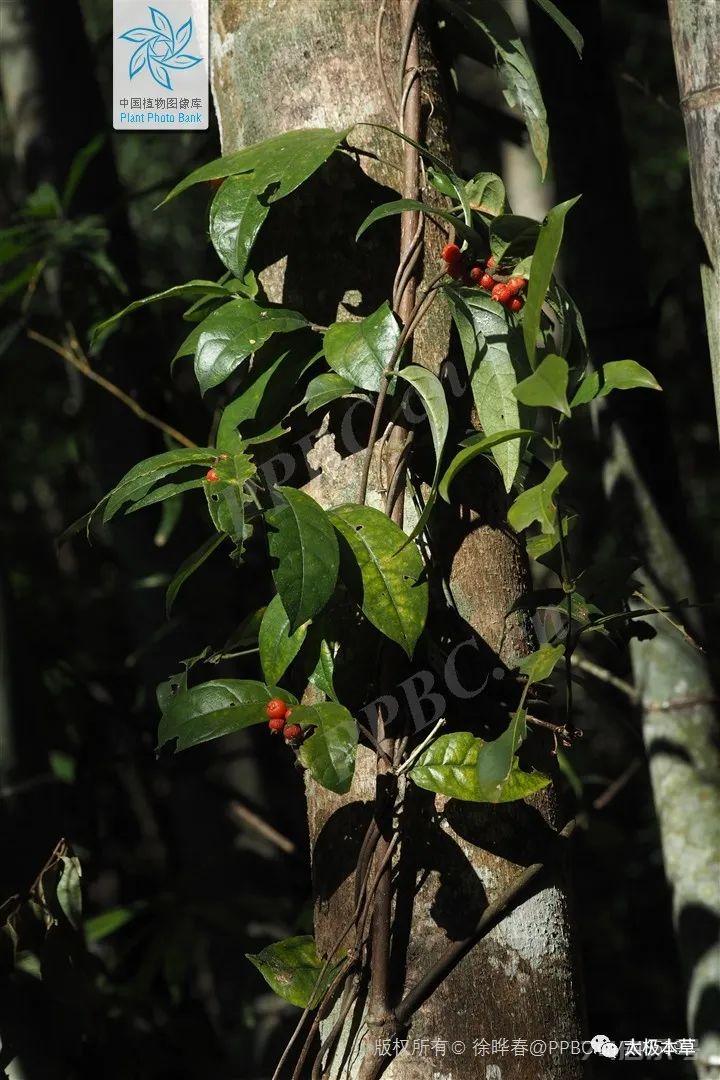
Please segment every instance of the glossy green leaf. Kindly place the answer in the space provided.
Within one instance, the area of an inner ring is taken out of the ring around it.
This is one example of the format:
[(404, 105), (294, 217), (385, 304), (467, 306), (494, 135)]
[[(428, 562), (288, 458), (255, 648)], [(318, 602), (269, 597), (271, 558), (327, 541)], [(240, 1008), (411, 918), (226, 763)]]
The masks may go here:
[(599, 371), (591, 370), (584, 375), (578, 386), (570, 404), (572, 408), (586, 404), (595, 399), (599, 392), (601, 383)]
[(303, 401), (308, 416), (324, 406), (353, 392), (355, 386), (353, 382), (334, 372), (325, 372), (312, 379), (308, 385)]
[(542, 482), (523, 492), (518, 496), (508, 511), (508, 522), (517, 531), (523, 530), (535, 521), (539, 521), (542, 533), (551, 534), (555, 531), (557, 520), (557, 511), (554, 500), (555, 493), (568, 474), (562, 462), (558, 461), (552, 467)]
[(547, 786), (549, 779), (539, 773), (524, 773), (514, 766), (500, 792), (497, 791), (497, 785), (491, 785), (489, 789), (478, 782), (477, 765), (479, 755), (488, 744), (468, 732), (455, 732), (437, 738), (420, 757), (410, 773), (411, 778), (420, 787), (449, 797), (471, 802), (491, 802), (512, 801)]
[(323, 961), (317, 955), (314, 939), (309, 935), (289, 938), (270, 945), (256, 954), (246, 954), (247, 958), (257, 969), (274, 992), (292, 1004), (302, 1009), (317, 1005), (337, 972), (337, 965), (329, 964), (322, 978)]
[[(453, 306), (453, 313), (460, 335), (479, 422), (486, 437), (520, 428), (518, 403), (513, 393), (517, 381), (515, 365), (518, 361), (518, 342), (517, 331), (510, 327), (502, 307), (478, 290), (463, 289), (446, 292)], [(516, 440), (504, 440), (491, 447), (492, 454), (502, 474), (506, 490), (510, 491), (518, 468), (520, 457), (520, 443)]]
[(212, 281), (195, 279), (184, 284), (175, 286), (135, 301), (131, 303), (123, 309), (94, 327), (92, 333), (93, 343), (101, 333), (106, 331), (132, 312), (159, 301), (177, 299), (188, 301), (211, 296), (227, 299), (232, 295), (225, 286)]
[(210, 238), (221, 261), (237, 278), (243, 279), (250, 253), (258, 233), (269, 211), (269, 206), (258, 198), (252, 173), (228, 177), (217, 192), (212, 204), (209, 217)]
[(320, 167), (346, 137), (350, 128), (339, 131), (307, 128), (286, 132), (201, 166), (177, 184), (163, 200), (162, 205), (197, 183), (253, 172), (255, 190), (259, 195), (273, 185), (273, 190), (268, 193), (268, 202), (273, 202), (290, 194)]
[(319, 504), (306, 493), (290, 487), (277, 487), (277, 491), (283, 498), (285, 504), (268, 511), (267, 519), (270, 526), (269, 541), (270, 556), (279, 561), (273, 572), (275, 584), (288, 617), (291, 633), (321, 610), (334, 591), (339, 565), (339, 550), (336, 536), (329, 517)]
[(311, 726), (315, 728), (314, 733), (304, 741), (299, 751), (299, 759), (320, 785), (339, 794), (344, 794), (349, 791), (354, 773), (358, 738), (358, 727), (349, 711), (337, 703), (329, 701), (313, 705), (293, 707), (291, 720), (305, 728)]
[(567, 398), (569, 371), (567, 360), (554, 354), (549, 354), (543, 359), (534, 372), (515, 387), (513, 392), (519, 401), (527, 406), (552, 408), (570, 417), (570, 408)]
[(224, 382), (249, 356), (258, 351), (273, 334), (290, 332), (307, 326), (307, 320), (299, 313), (279, 308), (265, 308), (246, 298), (237, 298), (210, 314), (192, 333), (196, 336), (195, 371), (202, 393)]
[(537, 78), (521, 38), (505, 8), (496, 0), (441, 0), (441, 4), (463, 24), (470, 32), (480, 36), (482, 41), (489, 39), (495, 49), (497, 69), (503, 84), (505, 98), (511, 106), (519, 108), (524, 117), (533, 150), (544, 178), (547, 166), (548, 133), (546, 112)]
[(570, 41), (577, 52), (578, 56), (582, 56), (584, 45), (583, 37), (575, 26), (563, 13), (552, 0), (533, 0), (556, 24), (560, 28)]
[(546, 643), (532, 653), (519, 659), (516, 664), (517, 669), (526, 675), (530, 684), (543, 681), (551, 675), (556, 665), (564, 657), (564, 645), (551, 645)]
[(523, 320), (523, 333), (527, 355), (532, 368), (535, 368), (535, 356), (542, 308), (552, 277), (553, 271), (563, 236), (565, 217), (581, 196), (577, 196), (552, 208), (546, 217), (540, 229), (532, 260)]
[(545, 787), (550, 783), (550, 778), (541, 772), (526, 773), (520, 769), (516, 754), (527, 733), (527, 723), (525, 710), (518, 710), (514, 715), (507, 730), (495, 740), (485, 743), (478, 753), (476, 764), (476, 778), (477, 790), (481, 800), (492, 803), (502, 803), (517, 800)]
[(107, 498), (107, 502), (104, 514), (104, 522), (109, 521), (125, 503), (138, 501), (146, 496), (154, 484), (165, 477), (189, 466), (208, 467), (213, 464), (217, 455), (215, 451), (209, 448), (190, 448), (180, 447), (142, 461), (133, 467), (112, 490)]
[(414, 544), (406, 545), (407, 536), (398, 526), (378, 510), (367, 506), (348, 504), (329, 511), (328, 515), (351, 551), (360, 573), (361, 605), (366, 618), (383, 634), (400, 645), (410, 658), (426, 621), (428, 606), (428, 585), (424, 579), (424, 566), (420, 553)]
[[(546, 555), (560, 543), (560, 533), (556, 516), (554, 528), (550, 533), (540, 533), (535, 536), (526, 538), (526, 550), (532, 559), (537, 560)], [(577, 522), (577, 515), (564, 515), (562, 519), (562, 534), (564, 538)]]
[(423, 531), (429, 517), (436, 497), (440, 476), (443, 452), (449, 429), (449, 412), (444, 389), (439, 379), (431, 371), (418, 365), (411, 364), (398, 371), (398, 376), (409, 383), (421, 398), (429, 420), (436, 460), (436, 464), (430, 490), (421, 515), (405, 544), (417, 536)]
[(175, 574), (166, 591), (166, 614), (169, 615), (179, 591), (188, 579), (209, 557), (223, 542), (226, 537), (222, 534), (215, 534), (210, 537), (183, 562)]
[(396, 348), (400, 333), (396, 318), (386, 300), (375, 313), (359, 321), (335, 322), (324, 335), (323, 349), (329, 366), (339, 375), (356, 386), (371, 391), (378, 392), (384, 374)]
[(162, 485), (155, 488), (146, 495), (125, 508), (124, 514), (130, 514), (153, 505), (165, 502), (189, 491), (202, 489), (202, 477), (192, 480)]
[(511, 259), (523, 259), (534, 251), (540, 227), (537, 221), (527, 217), (511, 214), (505, 214), (494, 219), (490, 225), (490, 250), (498, 262)]
[(622, 361), (613, 361), (603, 364), (602, 372), (603, 376), (603, 383), (599, 393), (600, 397), (607, 395), (613, 390), (626, 390), (636, 388), (662, 390), (651, 371), (632, 360), (624, 360)]
[(218, 532), (229, 536), (237, 546), (233, 557), (237, 560), (242, 555), (245, 540), (251, 535), (252, 528), (246, 520), (246, 507), (251, 497), (246, 485), (255, 473), (255, 465), (245, 453), (232, 453), (224, 460), (217, 461), (214, 467), (219, 479), (211, 484), (204, 479), (203, 484), (211, 520)]
[(466, 224), (464, 220), (451, 211), (412, 199), (398, 199), (378, 206), (372, 210), (364, 220), (358, 230), (356, 236), (356, 241), (375, 223), (388, 217), (400, 214), (406, 211), (417, 211), (424, 214), (432, 219), (438, 218), (452, 224), (457, 234), (467, 241), (474, 247), (483, 248), (486, 243), (481, 235), (474, 229)]
[(307, 634), (308, 623), (304, 623), (291, 635), (289, 620), (282, 603), (280, 596), (276, 595), (266, 608), (260, 625), (258, 639), (260, 660), (264, 676), (268, 684), (273, 684), (279, 681), (300, 650)]
[(322, 639), (319, 646), (317, 662), (309, 677), (309, 682), (316, 687), (330, 699), (336, 700), (336, 692), (334, 686), (334, 657), (332, 649), (328, 641)]
[(225, 679), (212, 681), (178, 692), (166, 700), (158, 731), (158, 747), (162, 746), (173, 739), (177, 739), (176, 752), (224, 735), (267, 721), (265, 707), (271, 698), (278, 697), (293, 706), (296, 702), (294, 696), (277, 687), (268, 687), (259, 681), (251, 680)]
[(504, 184), (501, 178), (494, 173), (482, 172), (466, 183), (465, 190), (470, 207), (484, 216), (489, 217), (496, 217), (504, 213), (506, 202), (506, 193)]
[(439, 493), (446, 502), (450, 502), (449, 493), (450, 485), (459, 472), (474, 459), (480, 455), (490, 452), (494, 446), (517, 439), (530, 438), (536, 433), (531, 429), (520, 428), (499, 432), (491, 436), (481, 436), (457, 453), (444, 473), (439, 485)]

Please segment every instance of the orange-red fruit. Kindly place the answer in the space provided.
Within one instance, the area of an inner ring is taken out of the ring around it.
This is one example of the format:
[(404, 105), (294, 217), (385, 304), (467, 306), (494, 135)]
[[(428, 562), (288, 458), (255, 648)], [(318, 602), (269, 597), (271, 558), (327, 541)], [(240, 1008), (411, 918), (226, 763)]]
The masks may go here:
[(453, 242), (445, 245), (441, 252), (441, 256), (444, 261), (449, 264), (456, 262), (461, 254), (459, 246)]
[(493, 277), (487, 273), (484, 273), (480, 281), (480, 286), (484, 289), (490, 291), (494, 287), (495, 283)]
[(497, 264), (495, 257), (491, 255), (488, 259), (486, 264), (488, 269), (496, 268)]
[(520, 311), (524, 306), (523, 301), (519, 296), (515, 296), (510, 300), (508, 304), (508, 308), (511, 312), (516, 313)]
[(473, 282), (479, 283), (484, 275), (484, 272), (481, 266), (476, 265), (471, 268), (470, 273), (470, 277)]
[(285, 725), (285, 717), (274, 717), (269, 720), (268, 725), (270, 731), (274, 734), (282, 732)]
[(511, 292), (513, 296), (519, 293), (525, 286), (525, 279), (522, 277), (512, 277), (507, 283), (507, 287)]
[(511, 298), (511, 294), (508, 293), (507, 286), (501, 283), (494, 286), (491, 293), (491, 297), (499, 303), (503, 304)]
[(282, 699), (272, 699), (266, 704), (265, 711), (269, 719), (285, 719), (288, 712), (288, 706)]
[(214, 468), (210, 468), (206, 474), (205, 478), (207, 483), (217, 483), (220, 479), (219, 475)]
[(302, 729), (300, 725), (296, 724), (289, 724), (285, 726), (284, 735), (286, 741), (292, 741), (298, 738), (302, 735)]

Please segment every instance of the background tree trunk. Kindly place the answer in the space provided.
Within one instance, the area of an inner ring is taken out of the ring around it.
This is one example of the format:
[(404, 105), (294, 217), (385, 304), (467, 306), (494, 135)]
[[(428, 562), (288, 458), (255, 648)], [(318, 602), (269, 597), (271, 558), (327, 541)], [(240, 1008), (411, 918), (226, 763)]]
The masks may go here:
[[(214, 3), (211, 20), (212, 81), (224, 153), (288, 129), (307, 126), (342, 128), (359, 121), (389, 122), (388, 111), (374, 59), (377, 5), (367, 0), (285, 0), (281, 14), (271, 0), (230, 0)], [(517, 908), (464, 960), (415, 1018), (409, 1037), (465, 1041), (464, 1056), (397, 1059), (385, 1074), (394, 1078), (426, 1075), (430, 1062), (460, 1078), (476, 1077), (487, 1068), (472, 1052), (473, 1039), (578, 1037), (578, 993), (564, 873)], [(413, 787), (408, 790), (403, 817), (404, 850), (396, 870), (396, 926), (392, 945), (402, 984), (412, 983), (452, 940), (464, 937), (485, 905), (515, 876), (518, 867), (536, 859), (563, 820), (552, 789), (530, 804), (491, 807), (451, 804)], [(299, 308), (321, 323), (371, 312), (390, 295), (397, 256), (397, 226), (377, 230), (357, 247), (351, 239), (369, 208), (395, 195), (399, 174), (385, 163), (400, 160), (397, 141), (382, 131), (357, 127), (349, 142), (376, 152), (383, 162), (361, 159), (362, 172), (346, 157), (337, 157), (294, 198), (277, 205), (260, 246), (266, 268), (260, 276), (271, 299)], [(494, 653), (507, 660), (528, 650), (526, 627), (504, 617), (526, 585), (527, 565), (521, 546), (504, 526), (505, 500), (489, 470), (487, 491), (464, 525), (448, 521), (442, 552), (457, 610)], [(352, 872), (374, 793), (374, 755), (361, 751), (352, 791), (343, 799), (307, 783), (316, 903), (316, 930), (320, 950), (328, 949), (352, 908)], [(326, 506), (357, 498), (363, 451), (347, 456), (327, 431), (315, 441), (308, 463), (321, 472), (307, 489)], [(448, 352), (448, 313), (437, 303), (416, 339), (415, 360), (437, 371)], [(434, 106), (427, 144), (448, 154), (438, 75), (423, 35), (423, 98)], [(400, 47), (397, 3), (389, 4), (382, 42), (391, 85)], [(507, 1056), (501, 1075), (516, 1080), (538, 1076), (537, 1059)], [(565, 1080), (581, 1075), (577, 1058), (543, 1061), (543, 1076)], [(426, 278), (434, 274), (443, 237), (435, 226), (426, 226)], [(359, 1011), (344, 1049), (352, 1077), (358, 1074), (357, 1048), (350, 1049), (361, 1019)], [(368, 502), (379, 506), (378, 477), (373, 476)], [(293, 237), (286, 260), (277, 259)]]
[[(584, 314), (594, 363), (630, 357), (655, 369), (655, 327), (650, 307), (619, 106), (607, 62), (599, 3), (594, 0), (568, 0), (562, 9), (586, 38), (582, 62), (548, 20), (532, 15), (533, 33), (551, 130), (551, 147), (559, 200), (581, 192), (584, 196), (568, 219), (562, 256), (567, 284)], [(720, 745), (714, 688), (706, 656), (680, 635), (663, 617), (651, 617), (655, 638), (631, 643), (632, 667), (642, 703), (642, 724), (662, 842), (666, 875), (672, 890), (677, 937), (688, 983), (688, 1021), (690, 1033), (701, 1041), (701, 1061), (720, 1050)], [(598, 418), (607, 449), (606, 486), (623, 554), (637, 553), (642, 562), (643, 589), (658, 606), (697, 596), (686, 553), (693, 546), (672, 444), (664, 396), (634, 393), (612, 396)], [(618, 268), (613, 255), (622, 252), (633, 261), (633, 289), (618, 288)], [(699, 642), (704, 636), (698, 610), (676, 612)], [(693, 3), (681, 6), (694, 14), (706, 7), (720, 18), (720, 6)], [(717, 186), (717, 170), (703, 181)]]

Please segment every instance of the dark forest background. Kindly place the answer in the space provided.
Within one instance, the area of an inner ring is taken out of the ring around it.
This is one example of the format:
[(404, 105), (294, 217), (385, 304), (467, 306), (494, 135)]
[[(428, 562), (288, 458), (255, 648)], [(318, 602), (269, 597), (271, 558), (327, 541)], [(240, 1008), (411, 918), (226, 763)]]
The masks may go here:
[[(273, 996), (244, 956), (281, 937), (310, 930), (312, 916), (302, 781), (281, 744), (260, 727), (175, 757), (155, 754), (156, 686), (207, 646), (219, 647), (270, 591), (256, 567), (214, 558), (187, 586), (169, 620), (164, 615), (164, 590), (174, 571), (203, 538), (191, 509), (171, 500), (164, 511), (130, 518), (57, 547), (56, 539), (141, 457), (163, 450), (162, 436), (28, 335), (29, 329), (61, 342), (71, 324), (84, 346), (92, 324), (135, 298), (191, 278), (217, 278), (222, 270), (206, 238), (209, 192), (197, 188), (156, 213), (152, 208), (179, 177), (220, 153), (217, 132), (116, 134), (111, 131), (112, 15), (109, 0), (17, 4), (31, 13), (24, 49), (2, 54), (4, 104), (0, 113), (0, 215), (4, 228), (34, 225), (0, 240), (0, 473), (0, 817), (3, 839), (0, 900), (28, 890), (60, 838), (65, 837), (82, 864), (84, 943), (39, 974), (29, 954), (19, 969), (0, 968), (0, 1063), (20, 1055), (27, 1080), (111, 1077), (264, 1077), (297, 1011)], [(606, 252), (613, 287), (592, 293), (595, 268), (582, 266), (582, 224), (568, 231), (567, 262), (592, 295), (596, 323), (634, 302), (655, 342), (655, 372), (664, 389), (670, 424), (657, 432), (657, 484), (662, 486), (664, 453), (676, 461), (683, 485), (676, 493), (688, 518), (684, 539), (706, 600), (716, 595), (720, 494), (715, 459), (717, 440), (684, 138), (665, 5), (658, 0), (609, 0), (585, 5), (585, 98), (571, 89), (581, 64), (550, 24), (528, 26), (550, 113), (551, 140), (571, 140), (578, 155), (593, 155), (598, 188), (587, 197), (613, 204), (616, 157), (628, 154), (639, 237)], [(574, 748), (567, 783), (587, 803), (636, 757), (639, 770), (576, 848), (575, 885), (586, 983), (589, 1032), (618, 1038), (685, 1035), (682, 991), (658, 835), (637, 718), (622, 695), (607, 686), (593, 700), (581, 698), (583, 740)], [(154, 413), (202, 443), (212, 421), (183, 370), (170, 377), (169, 361), (187, 330), (172, 305), (160, 305), (128, 322), (92, 359), (94, 367)], [(523, 128), (507, 111), (491, 76), (446, 41), (443, 61), (459, 73), (459, 93), (452, 97), (452, 124), (463, 173), (500, 168), (503, 143), (523, 140)], [(32, 112), (11, 97), (24, 65), (36, 64), (43, 108)], [(57, 207), (78, 154), (99, 136), (103, 139), (66, 207)], [(574, 448), (591, 488), (600, 485), (601, 463), (588, 430)], [(252, 656), (203, 673), (257, 676)], [(623, 677), (623, 658), (607, 652), (602, 662)], [(662, 1075), (662, 1065), (635, 1065), (637, 1076)], [(604, 528), (602, 499), (596, 500), (597, 534)], [(281, 836), (257, 827), (253, 813)]]

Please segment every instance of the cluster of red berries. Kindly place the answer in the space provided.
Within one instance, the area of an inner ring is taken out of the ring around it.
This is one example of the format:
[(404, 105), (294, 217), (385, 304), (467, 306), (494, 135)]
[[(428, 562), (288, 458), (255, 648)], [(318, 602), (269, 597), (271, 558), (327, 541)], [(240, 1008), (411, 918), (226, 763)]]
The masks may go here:
[(266, 706), (265, 711), (269, 719), (268, 726), (273, 735), (282, 733), (287, 742), (292, 743), (298, 742), (303, 737), (303, 731), (299, 724), (287, 722), (292, 713), (292, 709), (281, 699), (271, 699)]
[(520, 294), (526, 285), (525, 277), (502, 275), (498, 273), (496, 259), (491, 255), (487, 260), (478, 262), (469, 267), (463, 254), (457, 244), (449, 243), (443, 249), (441, 255), (447, 266), (447, 271), (450, 276), (469, 285), (474, 284), (490, 293), (491, 297), (513, 313), (519, 313), (524, 305), (524, 299)]

